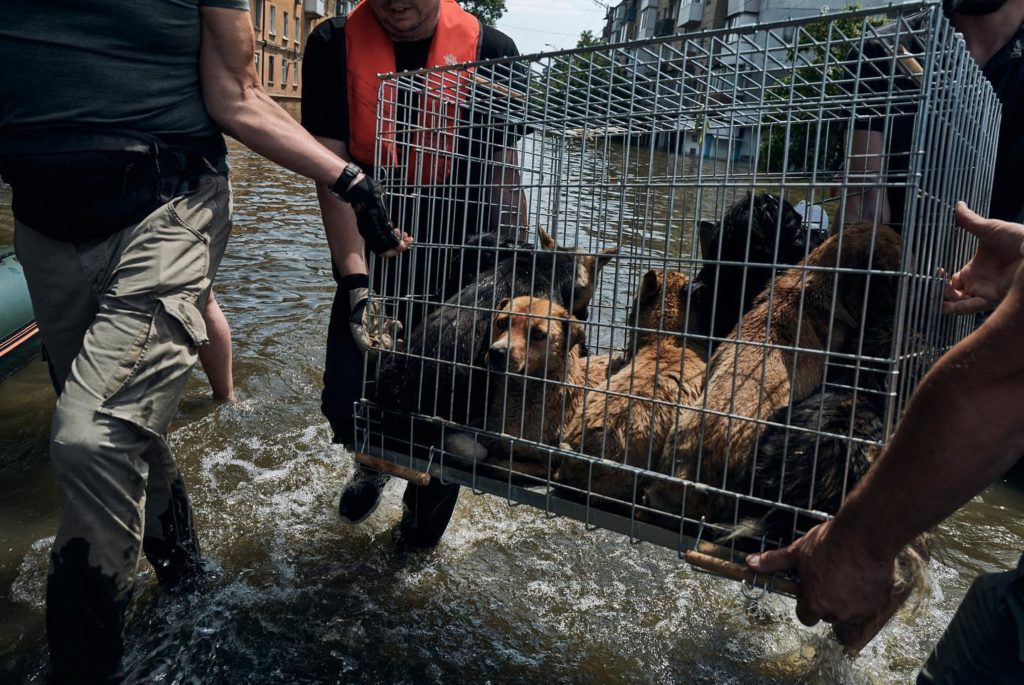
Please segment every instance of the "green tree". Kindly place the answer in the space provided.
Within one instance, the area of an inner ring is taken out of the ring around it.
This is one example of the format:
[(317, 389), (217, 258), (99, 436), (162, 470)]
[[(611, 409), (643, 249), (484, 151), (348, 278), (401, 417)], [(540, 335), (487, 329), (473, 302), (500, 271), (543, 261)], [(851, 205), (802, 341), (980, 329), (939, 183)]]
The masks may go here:
[(593, 47), (604, 44), (604, 42), (601, 38), (594, 35), (592, 31), (586, 30), (581, 33), (576, 45), (577, 48)]
[(502, 17), (506, 10), (506, 4), (505, 0), (462, 0), (460, 4), (462, 8), (470, 12), (479, 18), (481, 22), (489, 26), (495, 26), (498, 19)]
[[(797, 46), (786, 50), (789, 63), (803, 64), (784, 76), (764, 93), (765, 117), (770, 123), (762, 128), (760, 163), (761, 170), (776, 173), (784, 169), (792, 171), (837, 171), (844, 158), (843, 137), (845, 125), (841, 112), (822, 110), (818, 103), (832, 104), (844, 97), (846, 92), (840, 82), (851, 80), (851, 56), (859, 44), (863, 28), (884, 25), (887, 20), (882, 16), (831, 19), (826, 15), (819, 21), (802, 26), (797, 37)], [(861, 6), (856, 3), (846, 5), (841, 11), (859, 10)]]

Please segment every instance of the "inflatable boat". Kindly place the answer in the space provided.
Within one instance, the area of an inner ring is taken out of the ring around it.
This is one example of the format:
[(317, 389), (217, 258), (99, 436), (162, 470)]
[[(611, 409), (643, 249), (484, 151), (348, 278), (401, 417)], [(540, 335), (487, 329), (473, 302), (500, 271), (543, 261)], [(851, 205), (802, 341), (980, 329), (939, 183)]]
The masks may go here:
[(22, 269), (11, 246), (0, 246), (0, 382), (21, 368), (40, 352), (40, 339)]

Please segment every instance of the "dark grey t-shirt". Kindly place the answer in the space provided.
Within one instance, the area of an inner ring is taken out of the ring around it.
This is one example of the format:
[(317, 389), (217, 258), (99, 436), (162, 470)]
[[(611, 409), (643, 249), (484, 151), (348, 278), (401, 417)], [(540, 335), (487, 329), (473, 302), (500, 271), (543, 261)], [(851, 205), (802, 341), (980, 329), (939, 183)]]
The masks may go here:
[(247, 0), (0, 0), (0, 137), (16, 135), (20, 131), (79, 125), (132, 129), (165, 136), (210, 136), (218, 131), (203, 105), (199, 84), (200, 6), (248, 10)]

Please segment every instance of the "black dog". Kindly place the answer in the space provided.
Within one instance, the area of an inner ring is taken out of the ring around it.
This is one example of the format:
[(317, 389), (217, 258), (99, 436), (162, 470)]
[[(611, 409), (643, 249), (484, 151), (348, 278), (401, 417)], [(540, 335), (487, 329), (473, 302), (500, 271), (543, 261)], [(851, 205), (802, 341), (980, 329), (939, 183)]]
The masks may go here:
[[(488, 234), (468, 240), (467, 247), (454, 263), (443, 290), (451, 292), (442, 304), (435, 306), (413, 330), (402, 353), (384, 353), (370, 395), (383, 409), (406, 413), (411, 412), (468, 425), (479, 425), (486, 413), (488, 370), (485, 356), (490, 344), (491, 323), (498, 304), (504, 299), (533, 294), (561, 304), (579, 319), (584, 319), (601, 270), (617, 251), (618, 247), (606, 249), (597, 254), (586, 254), (574, 248), (561, 248), (546, 232), (540, 231), (541, 249)], [(437, 444), (435, 430), (425, 425), (414, 438), (417, 444)], [(389, 436), (401, 441), (401, 437), (389, 426)]]
[[(851, 489), (860, 481), (880, 451), (878, 444), (884, 437), (884, 398), (875, 392), (829, 389), (814, 394), (790, 407), (781, 408), (769, 419), (772, 423), (787, 424), (792, 427), (772, 426), (766, 427), (758, 444), (753, 474), (752, 494), (763, 499), (834, 515)], [(817, 521), (798, 519), (793, 512), (773, 508), (752, 526), (758, 536), (765, 533), (772, 540), (792, 541), (794, 530), (804, 530)], [(753, 511), (741, 511), (741, 515), (752, 518)]]
[[(826, 236), (824, 231), (809, 231), (804, 227), (800, 216), (788, 202), (766, 193), (748, 195), (730, 207), (709, 241), (702, 248), (704, 265), (690, 286), (697, 286), (694, 295), (699, 333), (719, 340), (734, 330), (742, 317), (751, 307), (756, 296), (788, 265), (798, 264), (812, 250), (823, 242)], [(709, 347), (714, 348), (718, 342), (711, 339)]]

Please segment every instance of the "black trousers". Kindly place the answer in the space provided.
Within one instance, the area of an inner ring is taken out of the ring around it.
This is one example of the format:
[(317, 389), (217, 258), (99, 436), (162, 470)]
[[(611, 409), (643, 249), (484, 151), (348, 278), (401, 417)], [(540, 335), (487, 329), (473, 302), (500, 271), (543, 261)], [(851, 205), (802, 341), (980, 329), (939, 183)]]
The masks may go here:
[[(339, 285), (335, 294), (329, 323), (324, 371), (321, 410), (332, 426), (334, 443), (354, 447), (355, 437), (354, 405), (361, 398), (365, 359), (353, 340), (349, 323), (350, 310), (348, 290)], [(416, 528), (426, 525), (435, 530), (439, 529), (438, 538), (450, 520), (459, 489), (459, 485), (443, 485), (435, 480), (425, 487), (407, 483), (403, 499), (411, 518), (403, 519), (403, 524)], [(357, 462), (356, 469), (366, 468)]]

